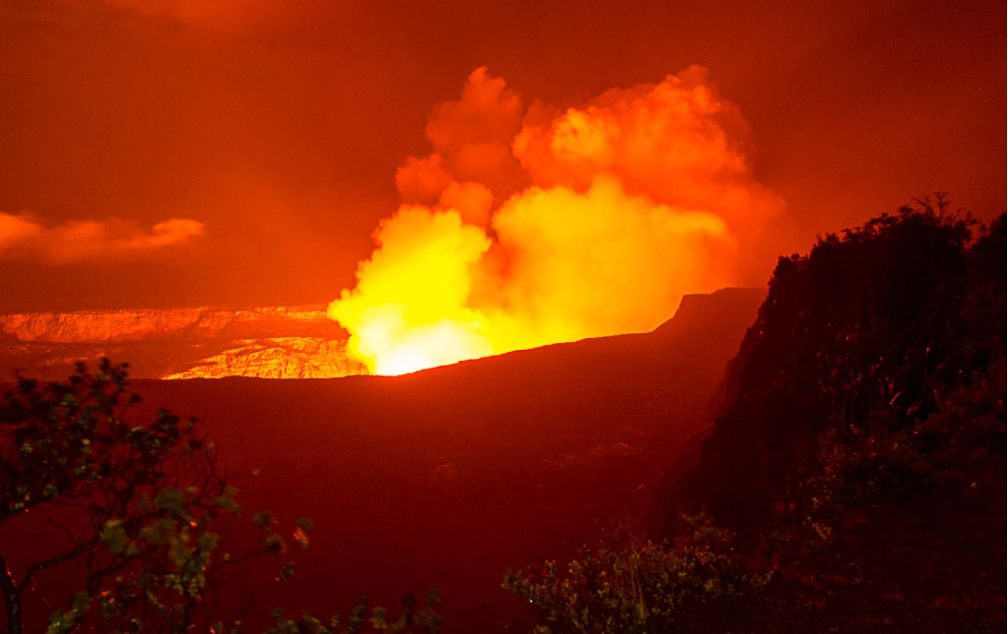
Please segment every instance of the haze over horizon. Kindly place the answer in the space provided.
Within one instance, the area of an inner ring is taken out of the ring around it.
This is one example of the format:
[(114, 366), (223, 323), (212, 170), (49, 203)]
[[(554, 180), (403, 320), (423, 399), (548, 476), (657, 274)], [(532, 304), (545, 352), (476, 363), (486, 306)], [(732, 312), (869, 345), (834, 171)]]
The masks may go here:
[(374, 228), (399, 205), (395, 171), (411, 157), (426, 157), (432, 108), (458, 98), (461, 83), (478, 68), (504, 80), (526, 107), (540, 102), (562, 108), (583, 104), (611, 89), (656, 84), (697, 64), (707, 69), (710, 81), (748, 123), (752, 178), (786, 202), (786, 211), (772, 215), (748, 263), (732, 283), (762, 287), (778, 254), (806, 250), (817, 234), (849, 227), (934, 189), (949, 190), (953, 202), (987, 221), (1005, 208), (1005, 11), (998, 3), (864, 2), (817, 8), (793, 1), (760, 7), (734, 1), (633, 6), (514, 3), (476, 9), (463, 3), (435, 8), (297, 2), (279, 7), (263, 0), (218, 3), (212, 8), (186, 1), (56, 0), (40, 3), (0, 2), (0, 71), (8, 98), (1, 101), (0, 276), (5, 280), (4, 307), (25, 310), (165, 306), (322, 304), (353, 285), (357, 263), (370, 257)]

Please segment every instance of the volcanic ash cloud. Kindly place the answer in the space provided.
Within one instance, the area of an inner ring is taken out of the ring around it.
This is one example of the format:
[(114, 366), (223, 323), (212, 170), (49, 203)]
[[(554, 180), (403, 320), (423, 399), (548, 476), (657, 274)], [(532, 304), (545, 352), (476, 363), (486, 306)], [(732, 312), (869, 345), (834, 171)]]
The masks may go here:
[(721, 97), (703, 68), (692, 67), (657, 84), (610, 90), (584, 104), (563, 109), (537, 102), (526, 108), (517, 94), (481, 67), (470, 75), (458, 100), (435, 106), (425, 133), (434, 150), (428, 157), (410, 157), (395, 175), (403, 205), (375, 231), (376, 250), (357, 269), (358, 284), (330, 304), (328, 314), (351, 332), (350, 350), (376, 374), (397, 374), (463, 360), (564, 341), (652, 329), (671, 315), (685, 292), (707, 292), (735, 283), (738, 259), (765, 223), (783, 212), (784, 201), (754, 179), (748, 126), (736, 107)]

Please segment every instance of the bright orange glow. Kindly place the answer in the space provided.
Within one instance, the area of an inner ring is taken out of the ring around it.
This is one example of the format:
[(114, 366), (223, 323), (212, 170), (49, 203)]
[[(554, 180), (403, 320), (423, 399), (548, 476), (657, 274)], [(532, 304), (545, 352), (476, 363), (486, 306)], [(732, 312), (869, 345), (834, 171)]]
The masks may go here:
[(457, 211), (433, 211), (417, 206), (403, 206), (395, 216), (382, 222), (376, 236), (380, 249), (357, 269), (359, 284), (353, 291), (343, 290), (340, 299), (330, 305), (328, 315), (351, 331), (350, 350), (376, 374), (398, 374), (494, 353), (490, 341), (480, 333), (486, 321), (481, 314), (465, 306), (472, 289), (470, 269), (490, 247), (490, 241), (481, 229), (463, 224)]
[(524, 113), (518, 96), (480, 68), (471, 75), (459, 101), (436, 106), (426, 132), (437, 152), (426, 158), (411, 157), (395, 177), (405, 204), (375, 231), (376, 251), (358, 267), (356, 288), (343, 290), (327, 313), (352, 333), (348, 349), (375, 374), (401, 374), (448, 363), (581, 338), (649, 330), (671, 316), (684, 292), (708, 292), (733, 283), (739, 245), (784, 209), (780, 198), (755, 180), (746, 152), (747, 126), (737, 109), (719, 95), (702, 68), (693, 67), (656, 85), (609, 91), (582, 107), (554, 111), (539, 103)]

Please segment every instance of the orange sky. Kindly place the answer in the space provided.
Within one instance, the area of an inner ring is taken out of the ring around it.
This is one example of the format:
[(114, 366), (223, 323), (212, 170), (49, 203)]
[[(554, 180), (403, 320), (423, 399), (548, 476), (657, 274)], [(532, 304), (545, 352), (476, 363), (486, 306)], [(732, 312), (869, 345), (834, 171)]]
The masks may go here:
[(780, 251), (806, 250), (816, 234), (860, 222), (937, 187), (985, 220), (1005, 210), (1006, 11), (1002, 2), (895, 2), (884, 0), (839, 3), (665, 2), (597, 2), (407, 3), (229, 0), (208, 11), (198, 0), (13, 0), (0, 3), (0, 309), (325, 303), (353, 284), (357, 262), (370, 256), (374, 227), (400, 205), (394, 175), (407, 158), (431, 153), (424, 129), (435, 105), (455, 99), (473, 69), (484, 66), (530, 105), (538, 99), (555, 107), (584, 103), (610, 89), (653, 84), (698, 63), (751, 127), (756, 180), (782, 197), (787, 209), (771, 221), (742, 281), (760, 285)]

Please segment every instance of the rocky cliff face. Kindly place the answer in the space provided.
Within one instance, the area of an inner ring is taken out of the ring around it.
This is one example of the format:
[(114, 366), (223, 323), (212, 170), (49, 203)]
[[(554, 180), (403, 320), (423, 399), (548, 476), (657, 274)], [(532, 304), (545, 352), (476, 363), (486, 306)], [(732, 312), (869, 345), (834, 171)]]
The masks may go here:
[(365, 367), (346, 355), (345, 346), (347, 334), (334, 322), (326, 318), (324, 306), (286, 307), (282, 306), (232, 310), (206, 307), (162, 310), (150, 309), (0, 314), (0, 375), (8, 377), (16, 371), (28, 376), (49, 380), (65, 377), (77, 361), (93, 363), (106, 356), (117, 362), (129, 361), (134, 378), (217, 378), (227, 376), (242, 376), (272, 378), (327, 378), (366, 373)]
[(166, 379), (219, 378), (234, 376), (269, 378), (332, 378), (366, 373), (364, 367), (345, 353), (345, 342), (309, 337), (282, 337), (278, 338), (243, 340), (240, 346), (206, 358), (190, 369), (168, 375)]
[(111, 311), (93, 311), (22, 313), (0, 315), (0, 332), (21, 342), (53, 342), (70, 343), (122, 341), (180, 338), (191, 340), (210, 340), (254, 335), (273, 330), (299, 334), (345, 338), (345, 331), (326, 317), (324, 306), (289, 307), (282, 306), (232, 310), (203, 307), (176, 309), (138, 309)]

